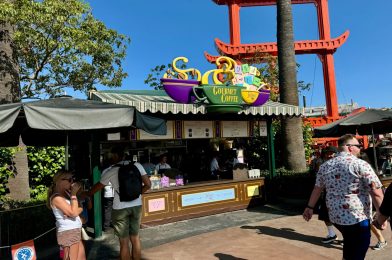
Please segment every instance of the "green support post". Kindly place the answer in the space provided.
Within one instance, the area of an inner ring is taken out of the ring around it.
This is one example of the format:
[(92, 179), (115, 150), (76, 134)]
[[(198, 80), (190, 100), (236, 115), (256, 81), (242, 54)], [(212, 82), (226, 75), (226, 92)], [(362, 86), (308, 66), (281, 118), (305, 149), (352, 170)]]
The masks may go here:
[[(94, 215), (94, 230), (95, 238), (100, 237), (102, 234), (102, 209), (101, 192), (99, 191), (94, 194), (94, 209), (93, 207)], [(93, 182), (94, 184), (100, 181), (101, 175), (101, 171), (100, 171), (98, 166), (95, 166), (93, 170)]]
[(272, 120), (271, 118), (267, 118), (267, 130), (268, 150), (268, 154), (269, 166), (270, 178), (271, 180), (275, 178), (276, 176), (275, 156), (274, 141), (274, 136), (273, 131)]
[[(96, 134), (92, 132), (91, 137), (91, 142), (89, 143), (90, 165), (90, 169), (92, 169), (92, 177), (93, 185), (100, 181), (101, 177), (101, 172), (99, 168), (100, 160), (100, 147), (98, 139)], [(99, 191), (94, 194), (93, 201), (94, 224), (94, 234), (95, 238), (102, 236), (102, 209), (101, 192)]]

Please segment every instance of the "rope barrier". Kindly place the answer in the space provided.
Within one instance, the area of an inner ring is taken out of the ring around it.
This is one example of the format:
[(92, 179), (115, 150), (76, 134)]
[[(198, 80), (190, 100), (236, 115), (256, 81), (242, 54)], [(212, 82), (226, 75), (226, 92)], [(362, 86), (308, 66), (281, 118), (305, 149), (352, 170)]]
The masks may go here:
[(52, 231), (56, 229), (56, 227), (53, 227), (53, 228), (38, 236), (33, 239), (34, 240), (36, 240), (47, 234)]

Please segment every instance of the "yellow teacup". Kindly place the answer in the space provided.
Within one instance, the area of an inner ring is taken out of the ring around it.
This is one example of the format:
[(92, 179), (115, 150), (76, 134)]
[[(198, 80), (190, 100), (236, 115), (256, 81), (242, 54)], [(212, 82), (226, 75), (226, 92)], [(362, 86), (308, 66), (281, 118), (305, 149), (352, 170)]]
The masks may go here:
[(249, 90), (243, 89), (242, 91), (241, 89), (241, 94), (242, 98), (246, 104), (250, 105), (254, 103), (257, 99), (259, 95), (259, 91), (255, 90)]

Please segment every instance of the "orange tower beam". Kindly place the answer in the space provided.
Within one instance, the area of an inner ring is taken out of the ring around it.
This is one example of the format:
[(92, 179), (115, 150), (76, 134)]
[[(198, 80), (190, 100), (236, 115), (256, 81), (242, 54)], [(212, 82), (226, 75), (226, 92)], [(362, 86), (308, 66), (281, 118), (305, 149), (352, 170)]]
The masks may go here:
[[(310, 49), (308, 51), (302, 50), (302, 53), (313, 53), (318, 54), (322, 64), (323, 70), (325, 95), (327, 111), (327, 116), (336, 119), (339, 117), (338, 110), (338, 104), (336, 90), (336, 82), (334, 68), (334, 63), (333, 54), (336, 49), (326, 48), (323, 50)], [(245, 49), (251, 46), (241, 44), (240, 37), (240, 8), (244, 7), (261, 6), (276, 5), (276, 0), (214, 0), (215, 3), (219, 5), (227, 5), (229, 9), (230, 39), (230, 45), (235, 45), (232, 47), (236, 47)], [(306, 4), (311, 3), (315, 4), (317, 11), (320, 42), (331, 42), (330, 26), (327, 0), (292, 0), (292, 4)], [(245, 58), (253, 54), (244, 51), (240, 57)], [(205, 53), (206, 58), (210, 61), (214, 61), (215, 57)], [(215, 39), (216, 43), (221, 41)], [(271, 54), (275, 54), (272, 51)]]
[(241, 44), (240, 35), (240, 8), (238, 4), (232, 4), (228, 6), (229, 10), (229, 15), (230, 35), (230, 42), (233, 44)]
[[(323, 70), (324, 85), (327, 114), (328, 117), (337, 118), (339, 117), (338, 107), (338, 103), (336, 89), (336, 81), (334, 67), (334, 59), (332, 53), (328, 52), (319, 56), (322, 64)], [(321, 40), (331, 40), (330, 26), (328, 6), (327, 0), (319, 0), (316, 4), (318, 20), (319, 36)]]

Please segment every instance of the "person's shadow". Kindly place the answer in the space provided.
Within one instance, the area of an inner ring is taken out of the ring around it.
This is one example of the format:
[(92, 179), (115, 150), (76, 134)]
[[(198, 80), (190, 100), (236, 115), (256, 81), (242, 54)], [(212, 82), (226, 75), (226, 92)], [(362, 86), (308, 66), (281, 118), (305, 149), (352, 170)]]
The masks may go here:
[(301, 241), (305, 242), (319, 246), (323, 246), (329, 248), (333, 248), (342, 250), (342, 246), (341, 245), (342, 241), (336, 240), (329, 244), (325, 244), (321, 243), (322, 238), (317, 236), (305, 235), (306, 234), (297, 233), (294, 229), (288, 228), (279, 228), (281, 229), (265, 226), (241, 226), (242, 229), (256, 229), (258, 234), (262, 234), (277, 237), (285, 238), (285, 239)]
[(220, 260), (246, 260), (248, 259), (240, 258), (230, 255), (221, 253), (215, 253), (214, 256), (215, 256)]

